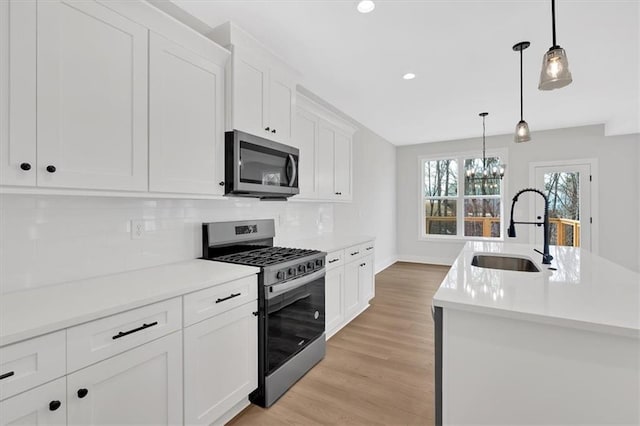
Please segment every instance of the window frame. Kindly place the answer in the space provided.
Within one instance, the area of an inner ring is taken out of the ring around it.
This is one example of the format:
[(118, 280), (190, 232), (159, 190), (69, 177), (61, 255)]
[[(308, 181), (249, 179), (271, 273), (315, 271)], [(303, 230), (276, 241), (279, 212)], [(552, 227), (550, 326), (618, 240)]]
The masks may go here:
[[(505, 191), (508, 187), (507, 183), (509, 171), (508, 164), (508, 149), (488, 149), (485, 157), (499, 157), (502, 164), (505, 164), (505, 174), (501, 181), (500, 196), (500, 237), (481, 237), (464, 235), (464, 199), (497, 199), (496, 195), (465, 195), (466, 183), (464, 162), (468, 159), (481, 158), (481, 153), (474, 151), (456, 152), (440, 154), (429, 156), (419, 156), (418, 163), (420, 181), (419, 190), (419, 217), (420, 223), (418, 241), (469, 241), (504, 242), (506, 229), (505, 220)], [(458, 193), (456, 197), (425, 197), (425, 179), (424, 166), (426, 161), (456, 160), (458, 164)], [(456, 200), (456, 235), (426, 234), (425, 202), (430, 199), (442, 199)]]

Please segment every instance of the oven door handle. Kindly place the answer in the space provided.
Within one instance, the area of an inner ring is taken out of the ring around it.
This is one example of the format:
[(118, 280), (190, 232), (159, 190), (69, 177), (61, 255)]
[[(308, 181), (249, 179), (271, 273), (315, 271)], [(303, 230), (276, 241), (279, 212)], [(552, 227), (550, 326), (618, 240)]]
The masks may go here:
[(280, 284), (276, 284), (269, 287), (266, 292), (266, 299), (272, 298), (294, 289), (302, 286), (325, 276), (325, 272), (324, 268), (321, 270), (313, 273), (291, 281)]

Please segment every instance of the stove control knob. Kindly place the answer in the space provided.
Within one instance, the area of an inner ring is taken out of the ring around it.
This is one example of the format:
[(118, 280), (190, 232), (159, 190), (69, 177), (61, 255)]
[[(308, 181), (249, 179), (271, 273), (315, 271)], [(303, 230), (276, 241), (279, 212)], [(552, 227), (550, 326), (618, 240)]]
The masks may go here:
[(292, 276), (295, 275), (296, 271), (295, 268), (289, 268), (288, 273), (288, 275)]
[(321, 259), (317, 259), (315, 262), (316, 266), (318, 267), (322, 267), (323, 263), (323, 260)]
[(299, 265), (298, 268), (298, 272), (303, 273), (306, 271), (306, 266), (304, 265)]
[(312, 261), (311, 261), (307, 263), (307, 267), (309, 270), (314, 269), (315, 263)]
[(276, 275), (276, 278), (279, 279), (284, 279), (285, 277), (285, 272), (283, 271), (278, 271)]

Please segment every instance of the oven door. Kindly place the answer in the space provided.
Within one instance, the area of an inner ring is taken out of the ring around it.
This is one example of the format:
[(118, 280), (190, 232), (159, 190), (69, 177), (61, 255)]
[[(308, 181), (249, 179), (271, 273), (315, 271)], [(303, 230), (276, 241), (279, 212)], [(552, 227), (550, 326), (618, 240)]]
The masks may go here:
[(228, 133), (233, 142), (227, 144), (225, 156), (231, 156), (232, 159), (227, 158), (226, 164), (233, 170), (233, 187), (231, 192), (238, 194), (273, 194), (287, 196), (299, 193), (298, 184), (298, 172), (299, 150), (295, 148), (238, 131)]
[(325, 329), (325, 273), (324, 269), (288, 282), (274, 285), (265, 289), (266, 336), (265, 341), (266, 360), (265, 365), (266, 375), (270, 374), (324, 333)]

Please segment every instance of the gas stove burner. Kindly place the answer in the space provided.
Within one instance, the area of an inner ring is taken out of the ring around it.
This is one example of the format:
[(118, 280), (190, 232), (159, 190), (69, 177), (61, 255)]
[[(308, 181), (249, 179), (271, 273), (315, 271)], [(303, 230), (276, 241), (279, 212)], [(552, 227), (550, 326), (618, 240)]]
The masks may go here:
[(320, 253), (319, 251), (313, 250), (293, 248), (275, 247), (267, 247), (258, 249), (220, 256), (214, 258), (213, 260), (232, 263), (261, 267), (282, 263)]

